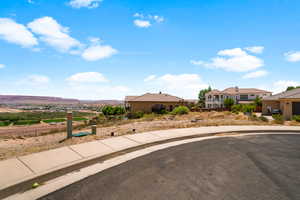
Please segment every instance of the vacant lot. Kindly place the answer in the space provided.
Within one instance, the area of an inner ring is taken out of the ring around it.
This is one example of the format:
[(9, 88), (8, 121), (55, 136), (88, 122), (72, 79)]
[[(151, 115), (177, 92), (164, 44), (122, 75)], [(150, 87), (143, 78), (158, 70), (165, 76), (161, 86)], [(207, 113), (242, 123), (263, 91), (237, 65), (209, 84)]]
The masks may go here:
[[(239, 114), (235, 114), (228, 112), (192, 112), (186, 115), (177, 116), (169, 115), (159, 115), (149, 114), (140, 119), (130, 120), (111, 121), (98, 125), (97, 131), (97, 135), (92, 135), (79, 138), (73, 138), (67, 141), (63, 141), (66, 137), (66, 133), (64, 132), (49, 134), (42, 136), (32, 137), (16, 136), (13, 138), (0, 139), (0, 159), (5, 159), (10, 157), (32, 153), (68, 145), (86, 142), (107, 137), (110, 137), (112, 131), (115, 135), (134, 134), (133, 130), (134, 128), (136, 133), (149, 131), (176, 128), (182, 128), (208, 126), (229, 125), (265, 125), (274, 123), (272, 122), (265, 122), (255, 118), (250, 118), (241, 113)], [(90, 131), (90, 128), (86, 129), (82, 129), (81, 131)], [(293, 125), (297, 125), (300, 123), (293, 123)]]

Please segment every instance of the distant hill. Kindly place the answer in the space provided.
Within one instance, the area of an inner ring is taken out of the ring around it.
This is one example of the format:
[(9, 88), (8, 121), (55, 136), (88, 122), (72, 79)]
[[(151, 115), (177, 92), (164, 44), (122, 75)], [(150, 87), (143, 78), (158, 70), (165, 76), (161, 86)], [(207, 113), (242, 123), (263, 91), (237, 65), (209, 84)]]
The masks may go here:
[(12, 95), (0, 95), (0, 104), (82, 104), (101, 105), (115, 105), (122, 104), (123, 101), (115, 100), (84, 100), (72, 99), (56, 97), (38, 96), (32, 96)]

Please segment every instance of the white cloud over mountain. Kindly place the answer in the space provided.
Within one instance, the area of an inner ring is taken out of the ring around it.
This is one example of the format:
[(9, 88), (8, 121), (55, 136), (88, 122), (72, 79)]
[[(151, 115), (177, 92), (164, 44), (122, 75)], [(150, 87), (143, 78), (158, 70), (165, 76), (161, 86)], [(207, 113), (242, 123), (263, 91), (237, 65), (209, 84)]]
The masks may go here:
[(81, 72), (83, 73), (78, 73), (74, 74), (68, 78), (66, 79), (71, 83), (93, 83), (108, 82), (108, 81), (104, 76), (104, 75), (98, 72)]
[(197, 95), (200, 90), (208, 87), (208, 84), (204, 83), (201, 78), (198, 74), (166, 74), (162, 76), (150, 75), (143, 80), (147, 82), (147, 86), (151, 88), (150, 90), (155, 90), (152, 92), (156, 92), (160, 91), (168, 93), (179, 96), (180, 97), (193, 98), (197, 98)]

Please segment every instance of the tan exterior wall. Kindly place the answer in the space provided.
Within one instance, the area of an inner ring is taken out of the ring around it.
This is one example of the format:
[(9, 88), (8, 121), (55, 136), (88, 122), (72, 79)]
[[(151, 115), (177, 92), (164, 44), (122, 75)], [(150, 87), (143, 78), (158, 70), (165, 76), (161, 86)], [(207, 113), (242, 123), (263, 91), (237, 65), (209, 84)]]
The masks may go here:
[(262, 104), (262, 113), (265, 114), (270, 114), (268, 113), (268, 109), (269, 105), (272, 109), (279, 109), (281, 110), (280, 106), (280, 102), (275, 100), (273, 101), (264, 101), (263, 99)]
[(280, 109), (285, 120), (291, 120), (293, 115), (293, 107), (292, 109), (293, 102), (300, 102), (300, 99), (292, 99), (294, 100), (288, 99), (282, 99), (284, 100), (276, 101), (263, 101), (262, 112), (264, 114), (268, 114), (267, 107), (270, 106), (271, 106), (272, 109)]
[(153, 112), (152, 111), (152, 107), (157, 104), (163, 104), (166, 108), (168, 111), (171, 105), (174, 109), (174, 107), (182, 105), (186, 105), (185, 104), (184, 102), (128, 102), (128, 103), (130, 107), (130, 111), (133, 112), (141, 111), (147, 113)]
[(283, 105), (283, 116), (285, 120), (291, 120), (293, 115), (293, 102), (300, 102), (300, 99), (292, 99), (294, 100), (289, 99), (285, 99), (281, 101)]

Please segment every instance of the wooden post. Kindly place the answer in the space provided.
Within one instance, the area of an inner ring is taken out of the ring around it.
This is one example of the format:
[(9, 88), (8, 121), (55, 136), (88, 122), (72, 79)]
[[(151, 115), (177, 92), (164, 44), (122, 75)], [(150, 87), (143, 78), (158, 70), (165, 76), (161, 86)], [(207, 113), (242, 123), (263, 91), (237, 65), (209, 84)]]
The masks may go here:
[(96, 125), (92, 125), (92, 134), (95, 135), (97, 134), (97, 126)]
[(72, 121), (73, 117), (72, 116), (72, 112), (70, 111), (68, 112), (67, 113), (67, 136), (68, 140), (70, 138), (72, 138)]

